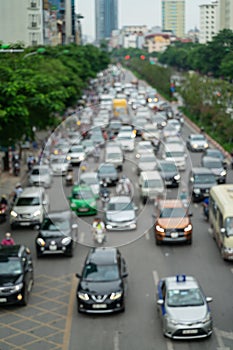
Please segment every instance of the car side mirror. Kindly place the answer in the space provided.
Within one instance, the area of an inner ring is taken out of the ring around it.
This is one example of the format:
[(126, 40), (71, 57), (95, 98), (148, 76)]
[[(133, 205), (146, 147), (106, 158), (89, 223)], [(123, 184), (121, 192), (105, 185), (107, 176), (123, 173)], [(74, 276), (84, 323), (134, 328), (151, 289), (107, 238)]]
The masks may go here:
[(206, 302), (208, 303), (213, 301), (213, 298), (211, 297), (206, 297)]
[(221, 234), (225, 234), (226, 233), (226, 229), (225, 228), (221, 228), (220, 230)]
[(192, 182), (194, 182), (194, 178), (192, 176), (190, 179), (190, 182), (194, 183)]
[(191, 217), (193, 216), (193, 213), (189, 213), (188, 216)]
[(125, 278), (128, 276), (128, 272), (124, 272), (123, 274), (122, 272), (122, 277)]
[(78, 278), (81, 278), (81, 274), (77, 273), (74, 275)]
[(78, 228), (78, 224), (73, 224), (72, 227), (72, 229), (77, 229)]
[(47, 201), (45, 199), (42, 203), (43, 205), (47, 205)]
[(157, 302), (157, 304), (161, 306), (162, 305), (164, 305), (164, 300), (162, 299), (158, 299)]

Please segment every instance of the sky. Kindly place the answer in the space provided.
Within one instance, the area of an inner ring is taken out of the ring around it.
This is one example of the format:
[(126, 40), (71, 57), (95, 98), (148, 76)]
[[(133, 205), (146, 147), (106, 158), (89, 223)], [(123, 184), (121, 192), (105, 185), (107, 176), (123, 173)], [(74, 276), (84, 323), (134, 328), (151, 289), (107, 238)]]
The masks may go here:
[[(153, 26), (161, 26), (161, 0), (118, 0), (119, 22), (119, 28), (125, 25), (147, 25), (149, 28)], [(81, 14), (85, 17), (81, 21), (82, 25), (82, 29), (83, 35), (87, 35), (93, 38), (95, 37), (95, 0), (76, 0), (76, 12)], [(213, 1), (209, 0), (186, 0), (186, 32), (191, 29), (195, 27), (199, 28), (199, 5), (205, 4), (209, 4)]]

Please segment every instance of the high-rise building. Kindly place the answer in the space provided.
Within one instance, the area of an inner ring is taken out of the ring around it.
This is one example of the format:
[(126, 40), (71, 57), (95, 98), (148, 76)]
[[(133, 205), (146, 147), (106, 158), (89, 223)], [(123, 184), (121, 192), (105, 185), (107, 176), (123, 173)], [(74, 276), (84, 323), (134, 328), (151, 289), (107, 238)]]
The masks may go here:
[(228, 29), (233, 30), (233, 1), (231, 0), (219, 0), (218, 10), (219, 14), (218, 19), (218, 28), (219, 30)]
[(96, 0), (95, 5), (96, 28), (96, 41), (99, 43), (102, 39), (109, 38), (111, 37), (111, 33), (113, 29), (114, 30), (118, 29), (118, 0)]
[(200, 5), (200, 31), (199, 42), (203, 44), (205, 44), (210, 41), (212, 41), (213, 35), (214, 37), (217, 33), (217, 20), (218, 2), (216, 1), (210, 4), (206, 4)]
[(5, 1), (0, 1), (0, 41), (6, 44), (21, 42), (26, 46), (51, 45), (66, 44), (74, 41), (75, 33), (75, 23), (74, 0), (9, 0)]
[(174, 35), (175, 35), (180, 38), (184, 38), (185, 36), (185, 0), (162, 0), (162, 27), (163, 31), (172, 31)]

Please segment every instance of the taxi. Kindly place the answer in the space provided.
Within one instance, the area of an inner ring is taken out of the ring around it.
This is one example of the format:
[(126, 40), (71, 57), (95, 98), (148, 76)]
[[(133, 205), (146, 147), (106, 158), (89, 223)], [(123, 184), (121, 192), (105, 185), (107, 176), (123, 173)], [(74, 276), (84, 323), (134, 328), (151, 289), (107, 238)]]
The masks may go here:
[(157, 288), (157, 305), (162, 321), (163, 335), (173, 339), (187, 339), (204, 338), (210, 336), (212, 333), (212, 318), (208, 303), (212, 301), (212, 297), (206, 297), (203, 292), (197, 280), (193, 276), (179, 275), (168, 277), (159, 280)]
[(71, 210), (75, 212), (78, 216), (95, 215), (97, 214), (97, 204), (95, 196), (92, 191), (91, 187), (87, 185), (83, 184), (84, 185), (77, 185), (73, 186), (71, 194), (68, 198), (70, 202), (70, 206)]
[(157, 210), (158, 210), (154, 228), (155, 239), (156, 245), (160, 245), (163, 243), (183, 243), (192, 244), (192, 224), (190, 218), (192, 214), (188, 212), (187, 208), (185, 208), (181, 200), (175, 199), (170, 199), (168, 200), (160, 200), (158, 204)]

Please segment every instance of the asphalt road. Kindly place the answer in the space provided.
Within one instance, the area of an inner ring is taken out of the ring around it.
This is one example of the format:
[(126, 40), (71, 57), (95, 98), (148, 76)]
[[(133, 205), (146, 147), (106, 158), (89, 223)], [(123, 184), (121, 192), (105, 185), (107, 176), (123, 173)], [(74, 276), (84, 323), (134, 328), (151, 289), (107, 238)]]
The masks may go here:
[[(122, 350), (131, 349), (142, 350), (209, 350), (233, 350), (233, 330), (232, 326), (233, 312), (232, 294), (233, 286), (233, 264), (222, 260), (216, 244), (212, 238), (208, 223), (203, 218), (201, 204), (191, 205), (193, 228), (193, 245), (156, 246), (151, 228), (153, 220), (154, 204), (142, 205), (139, 201), (135, 169), (135, 153), (126, 156), (123, 173), (130, 177), (135, 185), (134, 200), (138, 206), (138, 225), (137, 230), (129, 232), (112, 232), (108, 234), (107, 245), (119, 247), (126, 260), (129, 272), (126, 305), (125, 313), (103, 316), (81, 315), (77, 313), (75, 294), (77, 282), (75, 272), (81, 272), (82, 265), (92, 241), (90, 225), (94, 217), (78, 218), (79, 228), (78, 242), (75, 248), (74, 258), (47, 257), (37, 260), (34, 245), (36, 231), (29, 229), (19, 229), (12, 232), (16, 242), (25, 244), (31, 248), (34, 257), (35, 275), (35, 282), (28, 306), (24, 308), (16, 306), (0, 308), (0, 350), (44, 350), (48, 349), (77, 350)], [(214, 332), (210, 339), (195, 341), (171, 341), (163, 337), (161, 323), (156, 310), (156, 285), (160, 277), (177, 274), (181, 273), (194, 275), (200, 282), (206, 295), (213, 297), (213, 301), (210, 305), (213, 315), (214, 325)], [(64, 186), (61, 178), (57, 177), (54, 181), (52, 188), (48, 190), (51, 203), (51, 210), (63, 210), (68, 208), (67, 196), (70, 192), (70, 188)], [(182, 175), (182, 179), (185, 184), (191, 166), (200, 164), (201, 153), (191, 154), (186, 170)], [(166, 192), (167, 198), (175, 198), (178, 190), (172, 189)], [(190, 131), (189, 127), (185, 125), (182, 134), (185, 140)], [(227, 182), (233, 183), (233, 172), (229, 168)], [(94, 161), (90, 160), (88, 167), (93, 170), (98, 166)], [(1, 224), (2, 233), (9, 229), (9, 223)], [(78, 177), (78, 167), (75, 175)]]

